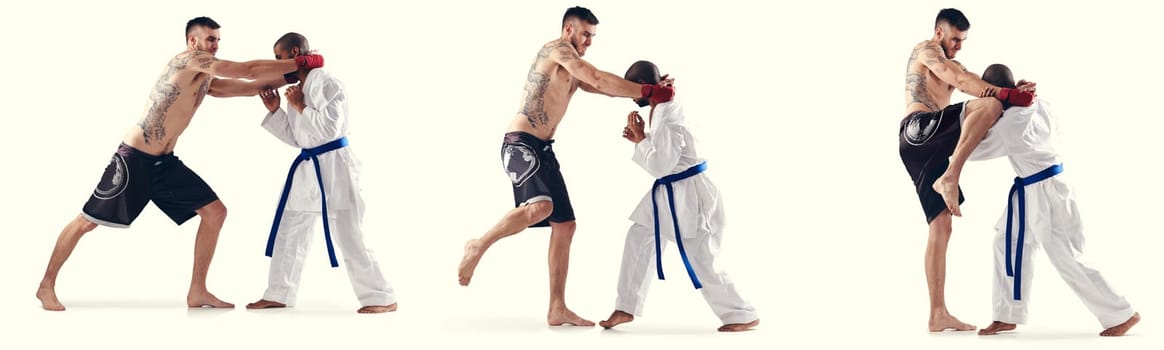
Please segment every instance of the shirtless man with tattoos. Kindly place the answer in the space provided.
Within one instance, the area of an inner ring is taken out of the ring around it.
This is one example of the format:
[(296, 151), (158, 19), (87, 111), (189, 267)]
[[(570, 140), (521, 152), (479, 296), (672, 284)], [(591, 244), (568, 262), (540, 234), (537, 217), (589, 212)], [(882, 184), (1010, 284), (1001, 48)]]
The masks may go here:
[(503, 164), (513, 187), (515, 207), (479, 238), (469, 240), (465, 245), (463, 258), (459, 266), (459, 283), (467, 287), (479, 261), (488, 248), (502, 238), (518, 233), (528, 227), (550, 227), (549, 262), (550, 303), (547, 321), (552, 326), (567, 324), (578, 326), (593, 326), (594, 322), (582, 318), (567, 308), (564, 298), (570, 247), (575, 229), (575, 219), (560, 169), (551, 147), (553, 136), (566, 111), (568, 103), (577, 89), (614, 97), (648, 98), (659, 103), (670, 100), (673, 93), (668, 81), (657, 84), (640, 84), (625, 80), (616, 75), (599, 70), (581, 58), (591, 44), (598, 20), (590, 10), (579, 6), (567, 10), (563, 17), (560, 37), (541, 47), (529, 71), (519, 109), (510, 124), (500, 149)]
[[(1030, 106), (1034, 98), (1034, 84), (1022, 80), (1016, 89), (1002, 88), (987, 83), (953, 59), (967, 36), (970, 25), (963, 13), (955, 9), (942, 9), (936, 18), (933, 37), (916, 45), (908, 61), (905, 90), (906, 116), (901, 120), (899, 132), (899, 152), (906, 169), (912, 179), (929, 227), (929, 237), (925, 255), (925, 269), (930, 300), (929, 330), (935, 332), (951, 329), (964, 331), (976, 328), (959, 320), (950, 314), (945, 304), (944, 291), (946, 250), (952, 230), (952, 216), (961, 216), (958, 205), (964, 200), (958, 183), (962, 167), (988, 130), (1001, 115), (1004, 105)], [(954, 88), (979, 98), (955, 104), (949, 104)]]
[(55, 285), (58, 273), (82, 236), (99, 225), (120, 228), (127, 228), (151, 200), (178, 226), (197, 215), (201, 217), (195, 243), (192, 279), (186, 299), (188, 307), (216, 307), (233, 308), (233, 304), (220, 300), (207, 290), (206, 277), (226, 214), (226, 209), (213, 190), (196, 174), (182, 163), (173, 153), (178, 138), (186, 128), (206, 94), (221, 97), (258, 95), (260, 91), (284, 85), (284, 74), (297, 72), (300, 67), (320, 67), (324, 61), (321, 56), (300, 56), (295, 59), (234, 62), (215, 58), (220, 37), (218, 24), (209, 17), (197, 17), (186, 24), (186, 50), (178, 54), (167, 63), (149, 96), (145, 114), (125, 136), (83, 209), (61, 232), (36, 295), (45, 310), (61, 311), (65, 309), (56, 294)]

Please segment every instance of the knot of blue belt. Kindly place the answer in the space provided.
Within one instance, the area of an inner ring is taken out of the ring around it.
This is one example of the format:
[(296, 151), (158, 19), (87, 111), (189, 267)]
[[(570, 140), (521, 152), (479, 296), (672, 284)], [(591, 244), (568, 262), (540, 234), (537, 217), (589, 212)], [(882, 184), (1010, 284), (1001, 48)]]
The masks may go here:
[(339, 267), (330, 233), (330, 229), (326, 203), (327, 203), (318, 157), (320, 155), (347, 146), (348, 142), (345, 136), (317, 147), (303, 150), (291, 165), (276, 211), (266, 248), (265, 256), (272, 257), (274, 246), (283, 213), (293, 181), (293, 177), (297, 168), (303, 161), (311, 160), (314, 165), (315, 172), (320, 191), (320, 196), (325, 240), (331, 266)]
[(676, 212), (672, 183), (689, 178), (705, 171), (707, 167), (706, 162), (702, 162), (682, 172), (666, 176), (656, 180), (652, 188), (651, 196), (654, 221), (654, 227), (657, 275), (660, 280), (664, 279), (661, 258), (661, 247), (659, 221), (658, 206), (656, 200), (657, 189), (661, 186), (665, 187), (671, 211), (671, 215), (675, 234), (675, 238), (682, 260), (691, 279), (696, 289), (700, 289), (702, 285), (695, 273), (693, 268), (688, 258), (683, 244)]
[[(1006, 245), (1005, 250), (1006, 258), (1005, 265), (1007, 276), (1013, 277), (1013, 300), (1021, 300), (1021, 278), (1022, 260), (1025, 238), (1025, 186), (1037, 183), (1058, 174), (1063, 171), (1061, 164), (1057, 164), (1025, 178), (1016, 177), (1008, 196), (1006, 231), (1005, 235)], [(1018, 209), (1018, 224), (1017, 243), (1012, 239), (1013, 201), (1012, 197), (1017, 197)], [(1012, 254), (1012, 242), (1015, 247)]]

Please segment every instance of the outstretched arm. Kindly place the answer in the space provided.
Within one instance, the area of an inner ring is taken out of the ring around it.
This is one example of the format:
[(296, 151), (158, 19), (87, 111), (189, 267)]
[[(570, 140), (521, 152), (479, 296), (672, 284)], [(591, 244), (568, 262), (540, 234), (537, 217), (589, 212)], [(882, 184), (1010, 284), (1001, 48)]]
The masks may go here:
[(584, 82), (579, 82), (579, 88), (584, 91), (591, 93), (598, 94), (610, 97), (619, 97), (614, 95), (604, 92), (595, 88)]
[(581, 58), (573, 47), (568, 42), (561, 42), (550, 52), (550, 59), (562, 66), (573, 76), (581, 82), (580, 87), (586, 92), (595, 92), (609, 96), (638, 98), (642, 96), (642, 84), (635, 83), (621, 78), (613, 74), (599, 70)]
[(316, 62), (311, 62), (304, 56), (299, 56), (294, 59), (276, 60), (255, 60), (243, 62), (236, 62), (218, 59), (208, 52), (197, 51), (190, 54), (186, 67), (201, 72), (221, 77), (241, 79), (260, 80), (280, 78), (286, 73), (297, 71), (301, 67), (310, 64), (312, 68), (322, 67), (322, 57)]
[(212, 80), (208, 94), (212, 96), (222, 98), (227, 97), (256, 96), (262, 91), (280, 88), (288, 83), (283, 78), (248, 81), (237, 79), (212, 78)]

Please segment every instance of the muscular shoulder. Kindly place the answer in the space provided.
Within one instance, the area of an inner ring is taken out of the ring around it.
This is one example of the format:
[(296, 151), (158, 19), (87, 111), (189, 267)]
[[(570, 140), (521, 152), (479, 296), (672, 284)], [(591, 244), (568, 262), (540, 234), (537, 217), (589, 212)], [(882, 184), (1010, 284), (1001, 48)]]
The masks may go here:
[(570, 60), (579, 58), (577, 51), (569, 42), (558, 39), (549, 42), (542, 46), (538, 53), (537, 57), (539, 62), (548, 61), (551, 63), (558, 64), (559, 62), (564, 63)]
[(944, 58), (941, 47), (937, 42), (930, 40), (925, 40), (915, 45), (911, 54), (910, 61), (915, 61), (920, 58), (929, 59), (934, 59), (938, 57)]
[(189, 78), (187, 81), (198, 81), (209, 77), (208, 75), (200, 71), (199, 68), (206, 69), (210, 67), (216, 60), (213, 54), (202, 51), (185, 51), (172, 58), (168, 64), (168, 71), (173, 75), (178, 75)]
[(171, 67), (192, 69), (195, 67), (199, 67), (204, 69), (208, 68), (217, 60), (213, 54), (203, 51), (185, 51), (177, 55), (171, 60), (169, 64)]

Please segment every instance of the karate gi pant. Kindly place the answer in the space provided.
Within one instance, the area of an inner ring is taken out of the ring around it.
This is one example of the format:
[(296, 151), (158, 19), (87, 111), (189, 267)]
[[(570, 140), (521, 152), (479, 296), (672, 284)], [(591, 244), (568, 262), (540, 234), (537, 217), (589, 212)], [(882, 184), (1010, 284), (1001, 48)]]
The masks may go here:
[[(1068, 186), (1056, 176), (1038, 183), (1026, 186), (1026, 229), (1023, 249), (1021, 279), (1021, 300), (1014, 300), (1013, 278), (1006, 275), (1006, 244), (1013, 244), (1012, 249), (1017, 250), (1017, 242), (1006, 242), (1006, 216), (1005, 211), (996, 229), (997, 233), (994, 240), (993, 316), (995, 321), (1017, 324), (1026, 324), (1034, 271), (1033, 259), (1036, 248), (1041, 247), (1048, 259), (1063, 279), (1105, 329), (1127, 321), (1133, 315), (1134, 311), (1124, 297), (1116, 293), (1097, 270), (1087, 265), (1083, 260), (1084, 237), (1082, 233), (1082, 225), (1077, 206)], [(1012, 223), (1012, 238), (1017, 241), (1018, 211), (1016, 206)]]
[[(361, 306), (388, 305), (396, 302), (393, 289), (386, 280), (370, 249), (364, 243), (361, 225), (362, 218), (358, 210), (335, 210), (329, 209), (329, 221), (333, 242), (338, 248), (343, 259), (342, 265), (346, 268), (352, 287)], [(300, 211), (286, 210), (283, 215), (271, 258), (268, 287), (264, 293), (263, 299), (282, 303), (290, 306), (295, 304), (300, 280), (316, 226), (321, 224), (321, 214), (317, 211)], [(323, 263), (322, 259), (313, 262)]]
[[(683, 244), (693, 268), (703, 286), (700, 291), (716, 316), (725, 324), (738, 324), (751, 322), (758, 319), (755, 309), (741, 297), (728, 275), (716, 263), (722, 237), (722, 228), (723, 214), (719, 206), (710, 218), (711, 225), (698, 225), (693, 218), (678, 217), (682, 226)], [(642, 316), (644, 303), (651, 281), (657, 278), (654, 230), (652, 226), (635, 223), (630, 229), (626, 239), (617, 290), (616, 309), (637, 316)], [(667, 253), (668, 243), (676, 238), (672, 227), (669, 207), (665, 199), (659, 203), (661, 249)], [(690, 279), (684, 269), (672, 269), (668, 276), (674, 281), (683, 281), (682, 286), (691, 288)]]

